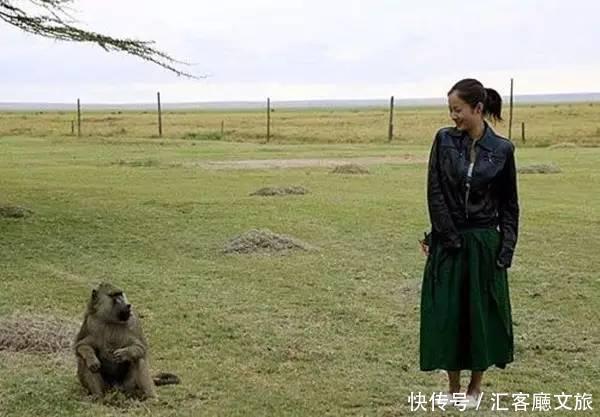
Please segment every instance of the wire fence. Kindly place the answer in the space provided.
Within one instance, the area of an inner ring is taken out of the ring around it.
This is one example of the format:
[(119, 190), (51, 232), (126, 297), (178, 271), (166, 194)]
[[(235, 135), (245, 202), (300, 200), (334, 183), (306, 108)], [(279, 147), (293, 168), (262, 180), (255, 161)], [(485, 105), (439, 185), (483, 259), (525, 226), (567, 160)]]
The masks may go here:
[[(298, 108), (278, 107), (277, 102), (267, 99), (263, 108), (245, 109), (164, 109), (160, 96), (157, 92), (156, 108), (139, 110), (88, 108), (78, 99), (71, 110), (25, 111), (0, 111), (0, 136), (66, 137), (86, 139), (91, 137), (124, 140), (131, 138), (144, 138), (170, 140), (202, 140), (269, 143), (364, 143), (421, 144), (430, 143), (433, 135), (440, 126), (451, 125), (445, 106), (395, 107), (393, 95), (388, 106), (329, 108)], [(512, 137), (513, 123), (515, 127), (514, 142), (520, 145), (542, 146), (565, 142), (594, 146), (600, 142), (600, 103), (524, 105), (509, 108), (510, 118), (494, 127), (501, 134)], [(566, 115), (570, 123), (564, 122)]]

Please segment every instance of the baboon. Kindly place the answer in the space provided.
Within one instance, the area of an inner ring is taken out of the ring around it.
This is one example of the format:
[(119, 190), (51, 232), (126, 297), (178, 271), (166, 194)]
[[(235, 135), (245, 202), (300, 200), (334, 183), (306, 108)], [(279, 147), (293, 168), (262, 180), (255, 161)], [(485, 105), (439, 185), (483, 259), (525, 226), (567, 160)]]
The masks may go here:
[(179, 383), (179, 379), (173, 374), (160, 374), (154, 381), (150, 376), (148, 360), (148, 346), (139, 320), (122, 290), (108, 283), (102, 283), (92, 291), (82, 325), (75, 342), (75, 351), (78, 362), (78, 377), (81, 383), (95, 399), (101, 399), (109, 388), (115, 387), (128, 394), (139, 396), (144, 399), (156, 397), (154, 385)]

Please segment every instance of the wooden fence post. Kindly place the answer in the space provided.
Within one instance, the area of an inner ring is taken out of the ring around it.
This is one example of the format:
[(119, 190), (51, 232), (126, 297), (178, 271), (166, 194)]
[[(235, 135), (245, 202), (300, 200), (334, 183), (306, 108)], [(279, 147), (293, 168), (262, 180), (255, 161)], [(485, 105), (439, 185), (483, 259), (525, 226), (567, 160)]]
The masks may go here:
[(267, 98), (267, 142), (269, 142), (270, 138), (270, 116), (271, 118), (270, 98)]
[(390, 103), (390, 114), (388, 130), (388, 141), (392, 142), (393, 134), (393, 121), (394, 101), (394, 96), (391, 96)]
[(157, 92), (157, 98), (158, 118), (158, 127), (159, 137), (162, 137), (162, 118), (161, 105), (160, 92)]
[(81, 135), (81, 111), (80, 100), (78, 97), (77, 102), (77, 127), (78, 125), (77, 134), (79, 138)]
[(513, 82), (513, 78), (511, 78), (510, 89), (510, 101), (509, 118), (508, 139), (512, 139), (512, 133), (513, 113), (513, 86), (514, 86)]

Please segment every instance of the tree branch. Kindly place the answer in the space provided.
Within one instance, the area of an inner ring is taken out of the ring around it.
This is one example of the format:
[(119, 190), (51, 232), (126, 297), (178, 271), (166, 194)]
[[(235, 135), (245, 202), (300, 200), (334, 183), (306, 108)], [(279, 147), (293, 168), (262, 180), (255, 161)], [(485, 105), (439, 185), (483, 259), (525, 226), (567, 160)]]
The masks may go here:
[(107, 51), (117, 51), (127, 53), (160, 66), (180, 76), (197, 79), (207, 76), (197, 76), (176, 67), (189, 64), (177, 60), (153, 46), (154, 42), (126, 38), (121, 39), (82, 29), (74, 25), (72, 19), (65, 9), (73, 0), (25, 0), (40, 9), (45, 9), (45, 13), (35, 14), (29, 13), (14, 5), (13, 0), (0, 0), (0, 19), (9, 24), (29, 33), (61, 41), (82, 42), (90, 42), (98, 45)]

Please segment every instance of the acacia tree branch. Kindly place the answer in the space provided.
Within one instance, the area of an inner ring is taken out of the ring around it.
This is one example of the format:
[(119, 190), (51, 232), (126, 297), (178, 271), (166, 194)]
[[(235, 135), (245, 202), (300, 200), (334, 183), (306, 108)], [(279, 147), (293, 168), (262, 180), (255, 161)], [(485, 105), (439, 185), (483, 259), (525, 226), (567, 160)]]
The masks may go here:
[(98, 45), (107, 51), (117, 51), (127, 53), (160, 66), (180, 76), (197, 79), (207, 77), (194, 75), (177, 67), (188, 64), (175, 59), (161, 50), (154, 48), (154, 41), (144, 41), (126, 38), (121, 39), (82, 29), (75, 26), (66, 9), (73, 0), (25, 0), (30, 4), (44, 10), (45, 13), (34, 14), (25, 11), (20, 7), (15, 6), (13, 0), (0, 0), (0, 20), (29, 33), (61, 41), (82, 42), (90, 42)]

